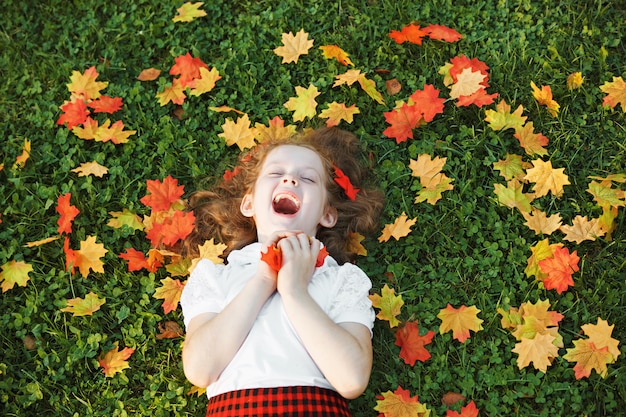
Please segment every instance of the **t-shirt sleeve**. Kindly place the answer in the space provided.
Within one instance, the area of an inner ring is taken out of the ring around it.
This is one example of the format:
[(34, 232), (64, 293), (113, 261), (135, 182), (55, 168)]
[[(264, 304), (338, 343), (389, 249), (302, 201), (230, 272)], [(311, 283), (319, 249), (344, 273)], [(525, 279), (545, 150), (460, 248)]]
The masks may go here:
[(338, 289), (329, 309), (329, 316), (335, 323), (350, 322), (354, 322), (362, 324), (369, 328), (370, 332), (372, 331), (375, 319), (375, 315), (369, 295), (369, 292), (372, 286), (370, 279), (361, 269), (352, 264), (346, 263), (339, 268), (339, 273), (337, 279), (339, 280)]
[(218, 281), (223, 271), (224, 265), (216, 265), (208, 260), (201, 260), (192, 272), (181, 294), (180, 302), (183, 314), (185, 327), (187, 327), (191, 319), (202, 313), (219, 313), (224, 307), (223, 303), (225, 299), (221, 286)]

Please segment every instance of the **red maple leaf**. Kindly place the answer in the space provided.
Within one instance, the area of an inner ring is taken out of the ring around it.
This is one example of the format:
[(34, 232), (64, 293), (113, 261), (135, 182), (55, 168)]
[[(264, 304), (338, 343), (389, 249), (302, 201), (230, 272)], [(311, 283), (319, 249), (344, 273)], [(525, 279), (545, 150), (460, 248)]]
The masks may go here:
[(177, 180), (168, 175), (161, 183), (159, 180), (147, 180), (147, 189), (150, 194), (148, 194), (139, 200), (145, 205), (150, 207), (155, 211), (164, 211), (169, 210), (171, 204), (179, 199), (184, 193), (184, 186), (178, 184)]
[(121, 109), (123, 105), (122, 98), (120, 97), (100, 96), (99, 98), (90, 102), (88, 106), (93, 109), (95, 113), (107, 113), (111, 114)]
[(78, 99), (77, 100), (70, 102), (64, 104), (60, 107), (63, 112), (55, 124), (62, 125), (67, 123), (67, 128), (71, 130), (74, 126), (83, 124), (87, 118), (90, 113), (84, 100)]
[(184, 212), (179, 210), (175, 212), (173, 216), (167, 219), (161, 229), (162, 239), (162, 243), (168, 246), (172, 246), (179, 240), (183, 240), (195, 229), (195, 216), (193, 212)]
[(119, 258), (126, 260), (128, 269), (129, 272), (138, 271), (142, 269), (148, 269), (147, 259), (143, 253), (133, 248), (127, 248), (125, 252), (120, 254)]
[(452, 43), (462, 39), (462, 35), (455, 30), (441, 25), (436, 25), (432, 24), (427, 26), (422, 29), (426, 34), (430, 38), (436, 40), (441, 40)]
[[(267, 251), (261, 253), (261, 261), (266, 262), (273, 271), (277, 272), (281, 269), (282, 265), (282, 252), (280, 248), (274, 245), (270, 246), (272, 247), (268, 247)], [(319, 252), (316, 261), (315, 267), (319, 267), (323, 265), (326, 257), (329, 255), (325, 247), (322, 247)]]
[(405, 141), (409, 138), (413, 139), (413, 134), (412, 130), (420, 125), (421, 121), (423, 120), (421, 111), (414, 105), (409, 106), (405, 103), (399, 109), (395, 109), (384, 113), (386, 122), (391, 125), (383, 131), (384, 135), (390, 138), (395, 138), (397, 144)]
[(424, 89), (415, 91), (410, 97), (414, 104), (421, 113), (425, 122), (430, 122), (438, 114), (443, 113), (445, 99), (439, 97), (439, 91), (429, 84), (425, 84)]
[(58, 197), (56, 211), (61, 215), (57, 222), (59, 226), (57, 230), (59, 234), (65, 233), (69, 235), (72, 231), (72, 223), (75, 218), (80, 212), (76, 207), (70, 204), (71, 192)]
[(74, 250), (70, 248), (69, 243), (70, 245), (69, 237), (66, 236), (64, 242), (64, 247), (63, 249), (66, 256), (66, 271), (69, 272), (73, 275), (77, 264), (78, 258)]
[(179, 79), (183, 88), (188, 87), (193, 87), (193, 83), (196, 79), (201, 77), (200, 68), (204, 68), (209, 69), (208, 65), (203, 62), (200, 58), (193, 58), (188, 51), (187, 55), (180, 56), (175, 58), (176, 64), (172, 66), (169, 72), (172, 75), (180, 75)]
[(407, 322), (405, 325), (397, 329), (395, 335), (396, 337), (395, 344), (401, 348), (400, 353), (400, 357), (404, 359), (405, 363), (413, 366), (417, 360), (423, 362), (427, 360), (431, 357), (430, 353), (423, 347), (431, 342), (435, 333), (431, 331), (421, 337), (419, 334), (418, 322)]
[(389, 35), (396, 43), (401, 44), (405, 42), (414, 43), (412, 44), (422, 45), (423, 37), (428, 34), (419, 28), (421, 27), (417, 24), (412, 23), (402, 28), (401, 31), (392, 30)]
[(460, 413), (452, 410), (447, 410), (446, 413), (446, 417), (477, 417), (479, 412), (474, 402), (475, 401), (470, 401), (467, 406), (461, 408), (461, 412)]
[(498, 93), (489, 94), (483, 87), (472, 94), (465, 96), (459, 96), (456, 103), (457, 107), (468, 106), (472, 104), (481, 107), (493, 103), (496, 97), (498, 97)]
[(543, 281), (544, 287), (549, 290), (554, 289), (560, 294), (574, 284), (572, 277), (573, 273), (579, 271), (578, 265), (579, 259), (576, 250), (570, 254), (568, 248), (563, 247), (554, 249), (553, 256), (545, 259), (539, 262), (540, 271), (548, 275)]

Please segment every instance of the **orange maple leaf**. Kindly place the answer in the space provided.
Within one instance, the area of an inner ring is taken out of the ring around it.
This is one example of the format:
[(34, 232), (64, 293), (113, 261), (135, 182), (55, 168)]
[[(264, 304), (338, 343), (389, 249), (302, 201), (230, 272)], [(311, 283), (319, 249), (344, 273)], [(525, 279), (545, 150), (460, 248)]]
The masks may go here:
[(12, 169), (20, 169), (24, 167), (27, 160), (29, 159), (31, 151), (31, 141), (25, 138), (24, 143), (22, 150), (22, 154), (17, 157), (15, 162), (12, 167)]
[(601, 91), (607, 94), (603, 100), (603, 105), (615, 108), (617, 104), (620, 104), (623, 112), (626, 112), (626, 83), (621, 76), (619, 77), (613, 77), (613, 82), (605, 82), (600, 88)]
[[(283, 261), (282, 256), (282, 252), (280, 247), (273, 245), (267, 248), (267, 251), (261, 253), (261, 261), (265, 262), (273, 271), (277, 272), (281, 269)], [(329, 254), (326, 247), (322, 247), (319, 252), (316, 259), (315, 267), (321, 267), (324, 263), (326, 258)]]
[(553, 98), (551, 88), (549, 85), (540, 87), (542, 88), (540, 90), (532, 80), (530, 83), (532, 90), (533, 97), (535, 98), (540, 105), (545, 105), (552, 116), (555, 117), (558, 113), (560, 106)]
[(73, 71), (69, 81), (71, 81), (67, 86), (71, 94), (73, 100), (77, 98), (80, 98), (84, 100), (88, 100), (97, 99), (100, 95), (100, 90), (104, 88), (108, 85), (108, 82), (99, 82), (95, 81), (99, 74), (94, 65), (81, 74), (79, 71)]
[(201, 77), (200, 69), (203, 68), (208, 69), (208, 65), (203, 62), (200, 58), (193, 58), (188, 51), (186, 54), (175, 58), (175, 64), (170, 69), (169, 73), (172, 75), (180, 75), (177, 79), (180, 83), (180, 85), (183, 89), (187, 87), (192, 87), (195, 80)]
[(179, 79), (174, 79), (172, 83), (169, 87), (165, 87), (163, 91), (155, 95), (159, 100), (160, 106), (164, 106), (170, 102), (178, 105), (182, 105), (186, 98), (183, 85)]
[(345, 66), (352, 66), (354, 65), (350, 59), (348, 54), (342, 49), (336, 45), (325, 45), (318, 48), (323, 51), (323, 56), (328, 59), (336, 59), (340, 63)]
[(573, 273), (579, 270), (578, 262), (580, 261), (576, 251), (570, 254), (568, 248), (565, 247), (561, 248), (555, 248), (553, 256), (545, 259), (539, 262), (539, 267), (542, 272), (547, 275), (543, 280), (544, 287), (549, 290), (554, 289), (560, 294), (574, 284), (572, 277)]
[(521, 126), (514, 126), (515, 130), (514, 137), (518, 139), (520, 145), (528, 155), (547, 155), (549, 151), (544, 147), (548, 145), (549, 139), (541, 133), (535, 133), (533, 122), (528, 122)]
[(406, 214), (403, 212), (394, 222), (393, 224), (386, 224), (382, 232), (382, 234), (377, 240), (382, 243), (387, 241), (393, 236), (397, 240), (408, 235), (411, 231), (411, 227), (416, 223), (417, 217), (409, 220)]
[(83, 277), (87, 277), (90, 271), (104, 273), (104, 262), (99, 259), (108, 252), (101, 243), (96, 243), (96, 236), (87, 236), (85, 240), (80, 242), (80, 250), (74, 250), (75, 263), (72, 267), (72, 274), (74, 267), (78, 267), (80, 272)]
[(237, 145), (241, 151), (247, 148), (253, 148), (256, 144), (254, 140), (255, 136), (255, 129), (250, 127), (250, 121), (248, 115), (246, 114), (238, 118), (235, 123), (231, 118), (227, 118), (224, 124), (222, 125), (223, 133), (219, 133), (218, 136), (223, 138), (228, 146)]
[(405, 42), (414, 43), (412, 44), (422, 45), (423, 37), (429, 34), (421, 29), (419, 24), (411, 23), (402, 28), (401, 31), (393, 30), (389, 33), (389, 37), (393, 39), (396, 43), (401, 44)]
[(134, 349), (127, 347), (121, 350), (118, 347), (118, 342), (114, 342), (114, 348), (101, 355), (98, 360), (99, 365), (103, 368), (103, 372), (106, 377), (113, 377), (115, 373), (120, 372), (130, 367), (127, 361), (134, 352)]
[(518, 354), (517, 364), (519, 369), (526, 367), (532, 362), (534, 368), (545, 373), (547, 371), (547, 367), (551, 365), (554, 358), (558, 356), (558, 347), (553, 344), (555, 337), (548, 333), (543, 334), (537, 333), (532, 339), (524, 338), (516, 344), (512, 351)]
[(90, 113), (84, 100), (78, 98), (77, 100), (65, 103), (59, 107), (63, 112), (59, 118), (56, 122), (56, 124), (61, 125), (67, 123), (67, 128), (71, 130), (76, 126), (84, 123)]
[(295, 86), (296, 97), (291, 97), (288, 101), (284, 103), (284, 107), (293, 112), (293, 121), (304, 121), (305, 117), (312, 118), (315, 116), (316, 112), (317, 103), (315, 99), (320, 93), (315, 85), (310, 84), (308, 88), (306, 89), (300, 86)]
[(172, 246), (180, 240), (184, 240), (195, 228), (195, 216), (193, 212), (175, 211), (173, 215), (166, 221), (161, 229), (161, 242), (168, 246)]
[(388, 391), (377, 397), (377, 403), (373, 410), (379, 411), (383, 417), (428, 417), (430, 414), (430, 410), (426, 408), (426, 405), (419, 402), (418, 400), (418, 396), (411, 397), (409, 391), (403, 389), (400, 385), (394, 392)]
[(83, 298), (78, 298), (68, 299), (66, 307), (59, 310), (65, 312), (72, 313), (73, 317), (93, 315), (94, 312), (99, 310), (101, 306), (105, 304), (106, 299), (102, 299), (98, 297), (95, 293), (90, 292)]
[(170, 209), (171, 205), (181, 197), (184, 193), (184, 185), (178, 185), (178, 180), (171, 177), (169, 174), (162, 182), (158, 180), (147, 180), (147, 188), (148, 194), (140, 199), (143, 204), (150, 207), (154, 211), (166, 211)]
[(542, 272), (539, 266), (539, 262), (545, 259), (552, 257), (556, 248), (560, 248), (564, 245), (560, 243), (550, 244), (548, 239), (546, 238), (530, 248), (532, 253), (527, 262), (527, 267), (525, 268), (525, 272), (528, 277), (535, 276), (539, 280), (543, 280), (546, 276), (546, 274)]
[(464, 37), (455, 30), (451, 28), (444, 26), (435, 24), (431, 24), (421, 29), (430, 39), (437, 40), (441, 40), (446, 42), (453, 43), (458, 41)]
[(120, 120), (116, 121), (113, 125), (110, 125), (110, 120), (108, 119), (100, 126), (99, 126), (94, 135), (94, 140), (98, 142), (106, 142), (110, 141), (116, 144), (128, 143), (128, 137), (136, 133), (136, 130), (124, 130), (124, 123)]
[(353, 116), (360, 113), (360, 110), (354, 105), (348, 107), (343, 103), (331, 102), (333, 103), (328, 104), (328, 108), (319, 113), (319, 117), (328, 119), (326, 123), (327, 127), (331, 127), (336, 126), (342, 121), (340, 120), (344, 120), (349, 124), (353, 122)]
[(418, 323), (416, 322), (408, 322), (396, 330), (395, 335), (395, 344), (401, 348), (400, 353), (400, 357), (408, 364), (413, 366), (417, 360), (424, 362), (432, 356), (424, 346), (431, 343), (434, 336), (434, 331), (429, 331), (424, 335), (420, 337)]
[(100, 96), (99, 98), (88, 103), (87, 105), (94, 110), (94, 113), (107, 113), (111, 114), (121, 109), (123, 105), (123, 102), (121, 97)]
[(431, 122), (436, 115), (443, 113), (445, 99), (439, 96), (440, 91), (430, 84), (425, 84), (422, 90), (416, 90), (409, 98), (409, 102), (417, 108), (421, 114), (424, 122)]
[(453, 307), (448, 303), (446, 308), (440, 310), (437, 316), (442, 322), (440, 329), (440, 335), (451, 330), (453, 331), (453, 338), (457, 339), (459, 342), (464, 343), (470, 336), (470, 330), (476, 332), (483, 329), (481, 323), (484, 321), (476, 316), (481, 311), (474, 306), (467, 307), (463, 305), (457, 309)]
[(383, 131), (383, 135), (395, 139), (398, 144), (405, 141), (410, 138), (413, 139), (413, 129), (419, 126), (424, 116), (417, 106), (413, 105), (409, 105), (405, 103), (399, 109), (395, 109), (384, 113), (385, 121), (391, 125)]
[(162, 286), (156, 289), (153, 297), (157, 299), (164, 299), (162, 306), (164, 310), (164, 314), (168, 314), (172, 311), (176, 310), (184, 287), (184, 284), (178, 280), (174, 280), (170, 278), (166, 278), (161, 281)]
[(474, 72), (479, 72), (486, 77), (482, 83), (483, 87), (488, 87), (487, 81), (489, 73), (488, 74), (489, 67), (483, 62), (475, 58), (470, 59), (466, 56), (464, 54), (454, 57), (450, 61), (450, 66), (448, 69), (449, 75), (451, 79), (448, 85), (457, 82), (460, 74), (467, 69), (471, 69)]
[(142, 269), (146, 269), (150, 272), (156, 272), (157, 269), (162, 266), (162, 263), (158, 260), (151, 262), (149, 260), (142, 252), (137, 250), (133, 248), (127, 248), (125, 252), (120, 254), (118, 257), (127, 261), (128, 272), (132, 272), (137, 271)]
[(446, 410), (446, 417), (477, 417), (479, 412), (474, 402), (475, 401), (470, 401), (467, 406), (462, 407), (460, 413), (453, 410)]
[(385, 284), (381, 291), (382, 296), (378, 294), (374, 294), (369, 296), (373, 306), (381, 311), (375, 316), (381, 320), (388, 320), (391, 328), (398, 326), (399, 322), (397, 318), (401, 311), (401, 307), (405, 304), (401, 295), (396, 296), (394, 288), (389, 288), (387, 284)]
[(308, 54), (308, 50), (313, 46), (314, 40), (308, 40), (308, 34), (302, 29), (295, 35), (291, 32), (282, 34), (282, 40), (283, 46), (280, 46), (274, 49), (274, 53), (278, 56), (283, 57), (282, 62), (283, 64), (292, 62), (297, 63), (300, 56), (303, 55)]
[(58, 227), (57, 231), (60, 235), (64, 233), (69, 234), (72, 232), (72, 223), (75, 218), (80, 212), (80, 210), (70, 204), (71, 192), (58, 197), (56, 211), (60, 214), (60, 218), (57, 221)]
[(16, 284), (19, 286), (25, 287), (29, 279), (28, 274), (33, 271), (32, 265), (26, 263), (22, 261), (11, 260), (1, 266), (0, 279), (1, 287), (3, 293), (13, 288)]

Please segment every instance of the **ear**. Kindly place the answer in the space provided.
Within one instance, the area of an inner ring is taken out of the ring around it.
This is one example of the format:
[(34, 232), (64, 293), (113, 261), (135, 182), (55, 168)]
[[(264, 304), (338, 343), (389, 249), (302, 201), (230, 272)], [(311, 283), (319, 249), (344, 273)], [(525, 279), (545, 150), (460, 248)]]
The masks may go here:
[(338, 219), (338, 213), (336, 208), (329, 206), (327, 206), (319, 224), (323, 227), (328, 228), (332, 228), (336, 223)]
[(241, 213), (246, 217), (253, 217), (254, 213), (253, 203), (252, 196), (251, 194), (245, 194), (241, 202), (240, 209)]

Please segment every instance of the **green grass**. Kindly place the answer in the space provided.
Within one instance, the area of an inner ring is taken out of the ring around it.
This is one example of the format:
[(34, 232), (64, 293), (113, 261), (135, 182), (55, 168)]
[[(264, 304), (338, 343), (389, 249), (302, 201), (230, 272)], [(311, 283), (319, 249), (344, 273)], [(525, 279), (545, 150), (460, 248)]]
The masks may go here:
[[(139, 201), (146, 193), (146, 180), (174, 176), (189, 193), (210, 183), (235, 162), (239, 149), (227, 146), (218, 135), (228, 114), (211, 112), (208, 107), (227, 105), (246, 112), (254, 124), (279, 116), (291, 123), (291, 113), (282, 105), (295, 94), (294, 87), (315, 84), (320, 91), (318, 112), (333, 100), (357, 105), (361, 112), (352, 124), (340, 126), (357, 134), (366, 146), (375, 173), (387, 197), (381, 228), (404, 212), (418, 221), (407, 237), (381, 244), (374, 235), (364, 242), (369, 254), (358, 263), (370, 275), (377, 293), (386, 283), (405, 299), (400, 320), (418, 320), (422, 329), (435, 331), (430, 360), (409, 367), (402, 360), (387, 322), (377, 320), (374, 337), (375, 363), (368, 391), (350, 404), (356, 416), (375, 416), (376, 396), (402, 385), (431, 409), (434, 416), (445, 416), (442, 395), (452, 390), (476, 402), (482, 416), (619, 415), (626, 406), (626, 257), (625, 208), (620, 208), (612, 238), (573, 244), (557, 232), (549, 239), (577, 251), (581, 259), (574, 287), (560, 295), (542, 288), (524, 273), (531, 246), (541, 239), (526, 227), (520, 213), (499, 205), (492, 187), (503, 182), (491, 165), (508, 153), (523, 153), (511, 131), (494, 132), (484, 120), (486, 108), (458, 108), (448, 101), (444, 113), (415, 131), (415, 139), (399, 144), (381, 134), (387, 126), (383, 114), (425, 84), (432, 84), (448, 96), (438, 69), (460, 53), (485, 62), (490, 68), (490, 89), (515, 107), (522, 104), (530, 122), (550, 139), (548, 157), (556, 168), (564, 168), (571, 184), (560, 199), (545, 196), (536, 203), (569, 222), (577, 215), (597, 217), (601, 212), (587, 191), (588, 176), (624, 173), (626, 158), (624, 108), (604, 109), (600, 85), (626, 73), (624, 2), (566, 1), (439, 1), (346, 0), (342, 1), (206, 1), (203, 8), (209, 15), (189, 23), (171, 22), (182, 1), (86, 2), (39, 1), (35, 3), (0, 1), (0, 165), (0, 265), (16, 259), (33, 265), (28, 284), (0, 294), (0, 407), (6, 415), (204, 416), (205, 398), (191, 395), (180, 364), (181, 339), (156, 340), (159, 324), (170, 319), (182, 324), (181, 308), (167, 315), (153, 295), (167, 271), (130, 273), (118, 255), (128, 246), (146, 251), (150, 245), (142, 233), (108, 227), (109, 213), (127, 208), (143, 215), (148, 209)], [(518, 370), (513, 337), (501, 327), (496, 309), (549, 299), (553, 309), (566, 315), (559, 327), (567, 349), (579, 336), (580, 326), (602, 318), (612, 324), (622, 352), (604, 380), (597, 373), (577, 381), (563, 349), (545, 374), (530, 367)], [(103, 92), (125, 100), (118, 117), (137, 133), (124, 145), (83, 141), (56, 123), (72, 72), (95, 66), (108, 87)], [(24, 248), (25, 243), (57, 235), (56, 198), (68, 192), (81, 212), (73, 225), (72, 247), (91, 234), (108, 249), (103, 273), (92, 273), (86, 278), (66, 273), (62, 239), (36, 248)], [(174, 117), (174, 105), (160, 106), (155, 96), (172, 78), (167, 73), (176, 57), (191, 52), (223, 75), (212, 92), (185, 100), (183, 118)], [(435, 205), (413, 203), (420, 181), (410, 175), (409, 160), (423, 153), (448, 158), (444, 170), (455, 186)], [(374, 81), (388, 104), (379, 106), (357, 87), (332, 88), (334, 76), (346, 70), (338, 62), (324, 59), (317, 47), (337, 43), (361, 71)], [(448, 304), (478, 306), (484, 329), (462, 344), (439, 332), (438, 312)], [(422, 46), (395, 43), (387, 34), (413, 21), (446, 25), (459, 31), (465, 38), (454, 44), (425, 40)], [(316, 44), (297, 64), (282, 64), (272, 50), (280, 45), (281, 34), (305, 29)], [(135, 348), (129, 369), (105, 379), (96, 358), (116, 343)], [(67, 299), (84, 296), (92, 290), (107, 301), (92, 317), (74, 317), (61, 311)], [(533, 100), (529, 82), (550, 86), (561, 110), (555, 119)], [(70, 170), (93, 159), (110, 169), (105, 178), (79, 177)], [(570, 91), (564, 86), (567, 75), (580, 70), (586, 78), (581, 90)], [(27, 138), (33, 145), (24, 169), (11, 169)], [(140, 82), (135, 77), (149, 66), (164, 70), (158, 81)], [(385, 80), (397, 78), (404, 88), (396, 97), (385, 95)], [(34, 337), (35, 349), (27, 349), (23, 340)], [(321, 125), (324, 120), (316, 118), (299, 126)]]

